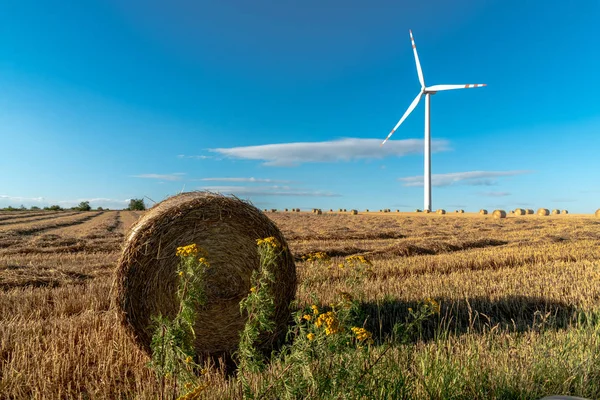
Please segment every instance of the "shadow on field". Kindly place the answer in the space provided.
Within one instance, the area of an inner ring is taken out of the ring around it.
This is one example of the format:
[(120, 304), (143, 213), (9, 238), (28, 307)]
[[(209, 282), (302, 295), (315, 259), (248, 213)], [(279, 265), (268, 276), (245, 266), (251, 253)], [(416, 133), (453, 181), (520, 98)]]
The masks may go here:
[[(440, 334), (451, 334), (458, 335), (467, 333), (488, 331), (497, 325), (501, 331), (512, 332), (538, 331), (544, 329), (564, 329), (580, 315), (580, 310), (566, 303), (550, 301), (539, 297), (515, 296), (508, 296), (494, 300), (490, 300), (486, 298), (473, 298), (462, 300), (453, 300), (435, 299), (440, 305), (440, 313), (427, 318), (421, 325), (421, 334), (411, 335), (411, 340), (429, 340)], [(388, 300), (389, 301), (360, 303), (360, 308), (362, 315), (366, 321), (365, 326), (376, 337), (380, 340), (392, 336), (395, 324), (410, 321), (409, 307), (415, 310), (419, 309), (419, 303)]]

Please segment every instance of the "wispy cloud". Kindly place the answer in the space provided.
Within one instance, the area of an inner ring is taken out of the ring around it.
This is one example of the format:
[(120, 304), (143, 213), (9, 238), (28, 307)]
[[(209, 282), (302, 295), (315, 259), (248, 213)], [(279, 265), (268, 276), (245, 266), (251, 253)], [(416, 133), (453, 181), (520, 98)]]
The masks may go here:
[[(316, 162), (327, 162), (348, 161), (360, 159), (379, 159), (390, 156), (404, 156), (410, 154), (418, 154), (423, 152), (423, 140), (412, 139), (388, 141), (384, 146), (380, 146), (382, 140), (378, 139), (347, 138), (338, 140), (321, 142), (302, 142), (239, 147), (210, 149), (210, 151), (232, 158), (264, 161), (263, 165), (270, 166), (295, 166), (303, 163)], [(437, 152), (449, 150), (448, 142), (444, 140), (433, 140), (432, 145), (432, 151)]]
[(571, 198), (555, 198), (550, 200), (553, 202), (564, 203), (572, 202), (576, 202), (578, 200)]
[[(456, 184), (460, 184), (476, 186), (490, 186), (497, 183), (497, 178), (519, 175), (531, 173), (533, 171), (519, 170), (514, 171), (477, 171), (461, 172), (442, 174), (433, 174), (431, 178), (432, 182), (432, 186), (448, 186)], [(423, 186), (423, 176), (411, 176), (413, 177), (398, 178), (399, 181), (404, 182), (404, 186)]]
[(294, 196), (301, 197), (338, 197), (341, 195), (330, 192), (303, 190), (295, 189), (285, 186), (271, 185), (273, 186), (258, 186), (254, 187), (240, 186), (206, 186), (199, 189), (226, 194), (232, 194), (239, 197), (246, 196), (288, 196), (290, 197)]
[(196, 159), (201, 160), (214, 158), (213, 156), (203, 155), (185, 155), (181, 154), (176, 156), (178, 157), (176, 158), (183, 159)]
[(185, 173), (174, 173), (170, 174), (146, 174), (134, 175), (130, 177), (148, 179), (155, 179), (165, 181), (177, 181), (182, 180)]
[(229, 182), (233, 182), (256, 183), (291, 183), (291, 181), (281, 180), (268, 179), (264, 178), (257, 178), (251, 177), (247, 178), (241, 177), (221, 177), (223, 178), (215, 177), (211, 177), (207, 178), (202, 178), (197, 180), (202, 181), (206, 181)]
[(45, 197), (26, 197), (18, 196), (0, 195), (0, 200), (11, 201), (33, 202), (41, 202), (45, 201)]
[(512, 194), (509, 192), (502, 192), (492, 191), (489, 191), (485, 192), (478, 192), (479, 195), (490, 197), (502, 197), (509, 196)]

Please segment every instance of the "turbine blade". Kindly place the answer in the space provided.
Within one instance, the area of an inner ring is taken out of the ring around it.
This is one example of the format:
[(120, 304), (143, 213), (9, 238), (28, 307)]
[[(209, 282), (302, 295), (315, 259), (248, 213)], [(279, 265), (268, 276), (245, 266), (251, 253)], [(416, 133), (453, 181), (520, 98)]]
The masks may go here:
[(422, 88), (426, 87), (425, 86), (423, 75), (416, 47), (412, 32), (413, 31), (409, 30), (413, 50), (416, 64), (419, 81), (421, 85)]
[(458, 84), (456, 85), (436, 85), (429, 87), (425, 88), (425, 91), (430, 92), (458, 89), (471, 88), (483, 87), (487, 85), (485, 84)]
[(419, 93), (410, 105), (402, 117), (385, 139), (381, 144), (381, 146), (390, 138), (395, 131), (408, 116), (414, 109), (418, 103), (423, 93), (424, 92), (419, 92)]

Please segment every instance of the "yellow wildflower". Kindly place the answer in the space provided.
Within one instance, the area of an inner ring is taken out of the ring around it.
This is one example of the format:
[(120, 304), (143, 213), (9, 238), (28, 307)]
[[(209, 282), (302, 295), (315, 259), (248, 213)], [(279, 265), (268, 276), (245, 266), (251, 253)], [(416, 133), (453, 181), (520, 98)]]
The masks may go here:
[(251, 293), (255, 293), (256, 291), (256, 287), (251, 287), (250, 290)]
[(305, 316), (304, 314), (302, 318), (305, 320), (310, 321), (311, 321), (312, 317), (310, 314), (305, 314)]
[(187, 364), (191, 363), (193, 359), (192, 358), (191, 356), (187, 356), (185, 360), (185, 361)]
[(209, 265), (210, 267), (210, 265), (207, 259), (205, 258), (207, 257), (201, 257), (198, 259), (199, 263), (203, 264), (208, 267)]
[(190, 389), (193, 387), (193, 384), (189, 382), (188, 382), (184, 384), (185, 389), (189, 390)]
[(190, 392), (183, 396), (179, 397), (179, 400), (190, 400), (199, 398), (200, 394), (210, 385), (206, 384), (200, 384)]
[(308, 341), (309, 340), (311, 341), (315, 339), (315, 335), (314, 333), (311, 333), (307, 334)]
[(311, 308), (313, 310), (313, 314), (316, 315), (320, 314), (319, 313), (319, 310), (317, 306), (316, 305), (312, 305)]
[(368, 331), (364, 328), (354, 327), (350, 328), (355, 335), (358, 341), (366, 341), (370, 343), (372, 343), (372, 333)]
[(180, 247), (177, 248), (176, 255), (179, 256), (184, 257), (192, 255), (195, 256), (198, 254), (199, 250), (198, 246), (195, 244), (191, 244), (186, 246)]
[(269, 238), (261, 239), (257, 239), (257, 244), (258, 246), (265, 245), (272, 248), (276, 248), (279, 247), (279, 244), (276, 238), (274, 237), (267, 237)]
[(335, 312), (330, 311), (320, 315), (315, 322), (315, 326), (319, 327), (324, 326), (326, 335), (334, 334), (340, 332), (342, 329), (340, 322)]
[(435, 314), (439, 314), (440, 312), (440, 305), (438, 302), (431, 298), (427, 298), (425, 301), (425, 304), (429, 306)]
[(183, 271), (179, 271), (178, 275), (181, 277), (183, 277), (184, 273)]

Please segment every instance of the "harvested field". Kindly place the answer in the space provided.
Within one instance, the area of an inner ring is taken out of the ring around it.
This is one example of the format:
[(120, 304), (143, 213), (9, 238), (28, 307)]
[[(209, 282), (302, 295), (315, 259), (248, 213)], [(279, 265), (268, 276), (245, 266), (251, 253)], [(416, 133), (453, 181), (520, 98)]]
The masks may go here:
[[(313, 304), (323, 307), (339, 300), (340, 293), (349, 293), (358, 300), (374, 339), (372, 363), (384, 354), (375, 369), (386, 368), (415, 382), (407, 398), (445, 398), (425, 384), (441, 385), (448, 377), (427, 363), (437, 360), (439, 369), (461, 364), (461, 376), (468, 376), (474, 387), (485, 387), (490, 378), (514, 390), (515, 397), (540, 398), (547, 394), (565, 393), (592, 398), (600, 398), (600, 387), (592, 383), (600, 374), (598, 319), (581, 320), (598, 314), (600, 298), (600, 221), (592, 216), (565, 215), (560, 218), (512, 217), (494, 219), (489, 215), (454, 214), (441, 216), (421, 213), (318, 214), (309, 213), (266, 213), (284, 234), (297, 263), (299, 308)], [(20, 223), (0, 225), (0, 398), (103, 398), (157, 398), (159, 386), (145, 356), (119, 326), (111, 295), (114, 271), (126, 230), (139, 218), (140, 213), (128, 211), (107, 211), (103, 212), (59, 213), (47, 219), (34, 220), (45, 214), (19, 212)], [(395, 322), (407, 320), (410, 310), (430, 297), (440, 303), (440, 314), (425, 322), (420, 336), (387, 349), (384, 338), (392, 332)], [(213, 367), (203, 378), (210, 386), (205, 390), (206, 399), (242, 398), (239, 382)], [(250, 376), (252, 386), (275, 381), (284, 371), (275, 364), (262, 373)], [(373, 264), (364, 269), (339, 268), (347, 256), (363, 256)], [(502, 393), (454, 387), (466, 398), (498, 398)], [(303, 261), (303, 256), (318, 252), (326, 253), (332, 261)], [(556, 377), (544, 381), (536, 371)]]

